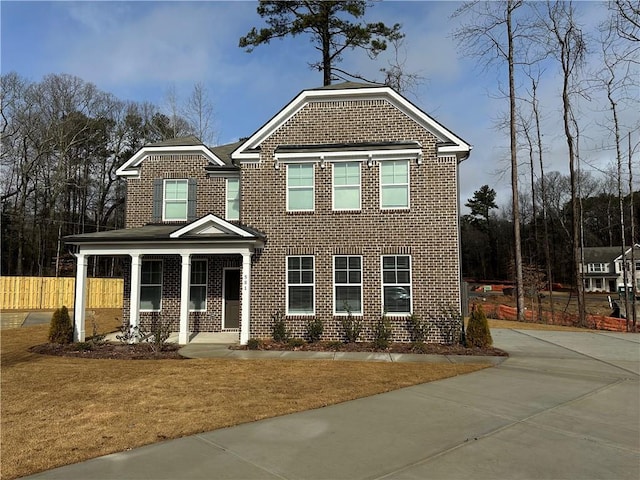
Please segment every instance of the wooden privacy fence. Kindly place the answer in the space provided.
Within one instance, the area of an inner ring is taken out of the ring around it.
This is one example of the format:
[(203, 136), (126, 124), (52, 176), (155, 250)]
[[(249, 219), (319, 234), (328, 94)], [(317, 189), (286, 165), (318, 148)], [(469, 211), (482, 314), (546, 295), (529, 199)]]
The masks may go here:
[[(17, 277), (8, 276), (0, 278), (0, 309), (55, 309), (64, 305), (71, 309), (74, 304), (74, 298), (75, 278), (65, 277)], [(87, 308), (123, 308), (123, 279), (103, 278), (87, 278)]]

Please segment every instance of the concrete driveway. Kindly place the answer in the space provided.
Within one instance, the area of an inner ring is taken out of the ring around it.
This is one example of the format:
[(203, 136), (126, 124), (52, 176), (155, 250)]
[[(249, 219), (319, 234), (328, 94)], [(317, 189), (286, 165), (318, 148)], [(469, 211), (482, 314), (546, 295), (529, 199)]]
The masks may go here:
[(66, 479), (284, 479), (628, 479), (640, 479), (640, 336), (635, 334), (554, 332), (519, 330), (493, 330), (495, 344), (511, 353), (511, 357), (500, 365), (476, 373), (425, 384), (333, 406), (196, 435), (107, 456), (35, 475), (29, 478)]

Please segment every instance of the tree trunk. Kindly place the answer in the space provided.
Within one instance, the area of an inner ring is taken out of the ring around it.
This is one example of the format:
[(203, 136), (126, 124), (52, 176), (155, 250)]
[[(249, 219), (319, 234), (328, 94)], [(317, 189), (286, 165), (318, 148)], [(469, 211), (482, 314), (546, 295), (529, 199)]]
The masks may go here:
[(522, 266), (521, 243), (520, 222), (519, 201), (518, 188), (516, 122), (516, 97), (514, 75), (514, 54), (512, 22), (512, 18), (513, 0), (509, 0), (507, 7), (507, 17), (506, 17), (508, 41), (508, 59), (509, 81), (510, 109), (510, 141), (511, 163), (511, 177), (512, 189), (514, 245), (514, 261), (516, 281), (517, 303), (517, 315), (518, 321), (525, 321), (525, 315), (524, 288), (523, 281)]

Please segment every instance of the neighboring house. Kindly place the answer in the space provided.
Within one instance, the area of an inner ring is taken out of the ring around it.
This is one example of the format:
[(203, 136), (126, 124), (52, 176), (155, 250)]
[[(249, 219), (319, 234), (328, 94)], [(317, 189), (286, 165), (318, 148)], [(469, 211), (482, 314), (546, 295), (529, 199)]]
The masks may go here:
[[(586, 292), (605, 292), (609, 293), (618, 292), (619, 287), (625, 286), (624, 277), (622, 247), (618, 246), (616, 247), (585, 247), (583, 250), (583, 256), (584, 262), (582, 266), (583, 281)], [(640, 289), (640, 244), (634, 245), (634, 258), (635, 264), (632, 266), (631, 257), (631, 247), (626, 247), (624, 257), (626, 261), (627, 281), (627, 286), (632, 286), (635, 278), (636, 285), (636, 289)]]
[(371, 339), (373, 323), (386, 311), (396, 341), (408, 341), (407, 317), (412, 314), (430, 322), (429, 341), (444, 340), (455, 321), (448, 312), (461, 310), (458, 183), (458, 164), (470, 155), (471, 146), (390, 88), (366, 84), (345, 83), (302, 92), (253, 135), (233, 145), (209, 148), (193, 137), (171, 140), (143, 147), (116, 172), (127, 181), (126, 229), (66, 237), (66, 242), (75, 246), (77, 261), (75, 317), (77, 339), (84, 339), (84, 289), (89, 255), (126, 255), (124, 322), (133, 326), (158, 319), (171, 323), (183, 345), (197, 332), (235, 332), (243, 345), (251, 338), (270, 338), (274, 314), (281, 312), (292, 335), (303, 338), (308, 321), (319, 318), (324, 324), (324, 339), (343, 339), (341, 321), (350, 314), (366, 326), (361, 339)]

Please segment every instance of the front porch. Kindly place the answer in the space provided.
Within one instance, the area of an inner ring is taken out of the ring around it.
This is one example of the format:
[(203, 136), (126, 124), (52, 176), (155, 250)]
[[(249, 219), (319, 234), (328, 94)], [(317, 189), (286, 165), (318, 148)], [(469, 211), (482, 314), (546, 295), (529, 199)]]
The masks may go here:
[(195, 333), (218, 332), (220, 338), (233, 337), (243, 345), (247, 343), (250, 335), (251, 271), (253, 252), (264, 245), (264, 238), (259, 232), (227, 222), (213, 215), (208, 215), (188, 225), (149, 225), (137, 228), (78, 235), (65, 238), (66, 242), (77, 246), (76, 257), (77, 261), (74, 312), (74, 341), (85, 341), (85, 315), (88, 260), (90, 256), (124, 256), (130, 258), (125, 275), (123, 323), (133, 329), (148, 326), (158, 321), (164, 322), (177, 332), (177, 342), (182, 345), (190, 343)]

